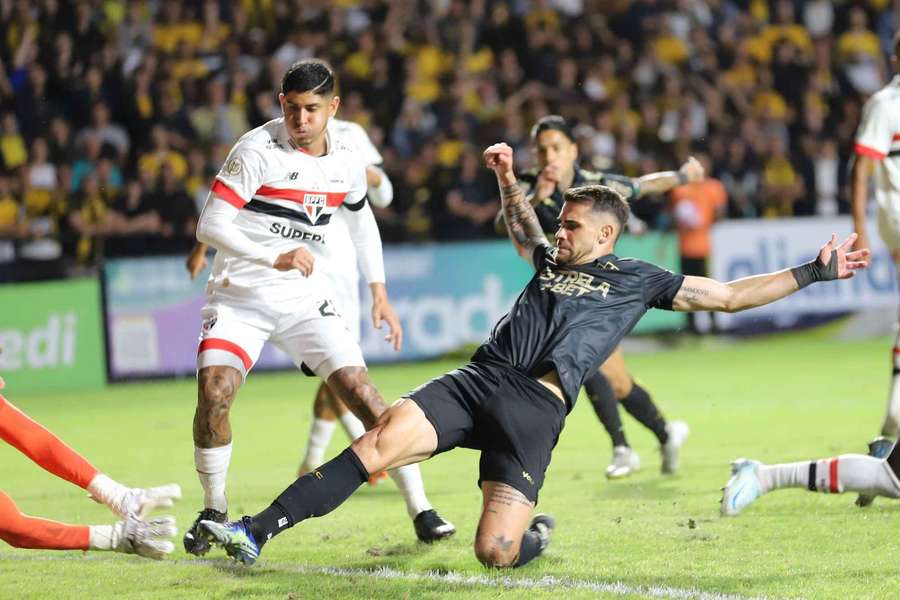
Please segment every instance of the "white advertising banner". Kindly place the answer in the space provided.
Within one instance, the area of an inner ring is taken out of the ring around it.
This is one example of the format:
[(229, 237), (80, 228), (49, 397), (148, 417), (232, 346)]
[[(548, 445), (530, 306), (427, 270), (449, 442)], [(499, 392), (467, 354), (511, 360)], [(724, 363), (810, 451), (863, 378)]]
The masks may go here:
[[(716, 224), (712, 231), (712, 255), (710, 263), (710, 276), (721, 281), (728, 281), (756, 274), (780, 270), (811, 260), (833, 232), (843, 241), (852, 231), (852, 219), (847, 216), (831, 218), (812, 217), (806, 218), (744, 220), (724, 221)], [(889, 252), (879, 237), (874, 219), (870, 219), (868, 234), (873, 253), (870, 267), (849, 280), (814, 284), (795, 294), (772, 304), (736, 314), (722, 314), (717, 317), (717, 324), (726, 329), (744, 325), (755, 319), (766, 318), (786, 326), (803, 315), (861, 311), (897, 307), (897, 281), (893, 262)]]

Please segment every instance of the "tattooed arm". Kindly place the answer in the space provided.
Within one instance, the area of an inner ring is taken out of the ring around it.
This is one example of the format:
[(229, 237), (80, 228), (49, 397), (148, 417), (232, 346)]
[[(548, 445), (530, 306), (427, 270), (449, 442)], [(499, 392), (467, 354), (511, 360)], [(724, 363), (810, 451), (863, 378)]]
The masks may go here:
[(491, 146), (484, 151), (485, 164), (495, 172), (500, 190), (502, 213), (507, 226), (508, 235), (516, 247), (520, 255), (530, 261), (536, 247), (547, 242), (534, 209), (526, 198), (524, 192), (518, 184), (513, 169), (513, 149), (503, 142)]
[(869, 249), (848, 252), (857, 235), (852, 233), (843, 243), (839, 244), (835, 235), (821, 249), (815, 260), (800, 266), (771, 273), (747, 277), (726, 283), (703, 277), (687, 276), (672, 303), (673, 310), (684, 311), (710, 311), (735, 312), (768, 304), (791, 294), (816, 281), (852, 278), (856, 270), (864, 268), (869, 264)]

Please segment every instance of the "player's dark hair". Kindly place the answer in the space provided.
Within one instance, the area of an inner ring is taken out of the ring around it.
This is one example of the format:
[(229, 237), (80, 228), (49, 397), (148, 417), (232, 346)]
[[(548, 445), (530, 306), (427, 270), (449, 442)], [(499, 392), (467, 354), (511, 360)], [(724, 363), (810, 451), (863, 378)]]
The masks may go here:
[(295, 63), (287, 70), (282, 79), (281, 92), (285, 94), (292, 92), (311, 92), (317, 95), (328, 96), (333, 94), (335, 87), (335, 77), (333, 69), (324, 61), (317, 59), (305, 59)]
[(538, 120), (531, 129), (531, 137), (532, 141), (536, 140), (540, 134), (545, 131), (552, 130), (560, 131), (564, 135), (571, 141), (575, 141), (574, 135), (570, 126), (562, 116), (558, 115), (547, 115)]
[(618, 221), (620, 234), (630, 217), (630, 206), (621, 194), (607, 186), (593, 184), (571, 188), (564, 193), (564, 201), (582, 204), (590, 204), (592, 212), (610, 214)]

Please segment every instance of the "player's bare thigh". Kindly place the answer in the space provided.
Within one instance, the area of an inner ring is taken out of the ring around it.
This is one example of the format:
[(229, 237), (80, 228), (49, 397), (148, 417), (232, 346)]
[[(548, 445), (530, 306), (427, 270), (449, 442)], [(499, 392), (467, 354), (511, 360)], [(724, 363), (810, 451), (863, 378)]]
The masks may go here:
[(493, 481), (482, 481), (483, 506), (474, 544), (474, 550), (477, 558), (485, 567), (505, 567), (512, 566), (518, 558), (523, 535), (527, 527), (533, 511), (534, 505), (523, 493), (507, 484)]
[(620, 344), (601, 366), (600, 371), (609, 381), (615, 394), (616, 398), (621, 399), (627, 397), (630, 393), (633, 386), (633, 380), (627, 368), (621, 346)]
[(232, 436), (228, 415), (243, 379), (241, 372), (233, 367), (220, 365), (201, 368), (198, 372), (198, 400), (193, 423), (193, 434), (195, 445), (201, 448), (209, 448), (223, 446), (231, 442)]
[(404, 398), (399, 400), (380, 416), (373, 427), (352, 443), (352, 447), (369, 473), (373, 473), (423, 461), (431, 456), (437, 448), (437, 432), (420, 407), (412, 400)]

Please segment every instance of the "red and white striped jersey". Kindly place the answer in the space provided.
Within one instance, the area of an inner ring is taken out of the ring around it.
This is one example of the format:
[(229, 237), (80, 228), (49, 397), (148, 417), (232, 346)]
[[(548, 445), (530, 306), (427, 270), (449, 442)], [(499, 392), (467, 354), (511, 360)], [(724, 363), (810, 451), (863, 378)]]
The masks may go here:
[(874, 176), (876, 200), (881, 208), (895, 214), (900, 214), (900, 75), (897, 75), (883, 88), (877, 92), (869, 99), (864, 107), (861, 121), (855, 138), (855, 153), (870, 157), (876, 161)]
[[(295, 146), (279, 117), (243, 135), (232, 149), (212, 185), (210, 203), (214, 194), (240, 210), (232, 223), (250, 240), (272, 250), (275, 256), (304, 245), (314, 256), (316, 261), (313, 275), (307, 278), (296, 271), (282, 272), (232, 254), (218, 246), (209, 283), (211, 288), (230, 294), (243, 292), (276, 300), (296, 298), (329, 283), (323, 276), (328, 264), (329, 223), (334, 213), (342, 206), (350, 211), (372, 213), (366, 202), (365, 162), (351, 146), (327, 130), (327, 154), (314, 157)], [(340, 243), (350, 243), (346, 236)]]

